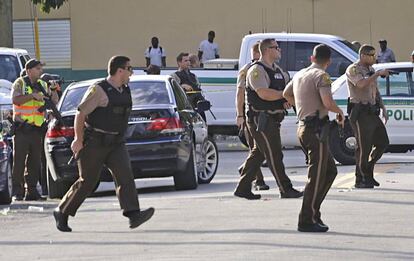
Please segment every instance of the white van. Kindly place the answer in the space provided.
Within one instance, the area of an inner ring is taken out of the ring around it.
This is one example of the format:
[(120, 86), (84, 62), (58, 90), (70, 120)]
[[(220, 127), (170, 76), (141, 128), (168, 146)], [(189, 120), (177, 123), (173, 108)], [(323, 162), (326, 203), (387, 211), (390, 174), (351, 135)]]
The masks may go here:
[[(414, 63), (408, 62), (398, 62), (396, 63), (388, 63), (376, 64), (373, 66), (376, 71), (384, 69), (392, 70), (392, 74), (385, 78), (378, 77), (378, 82), (379, 90), (385, 105), (389, 119), (386, 128), (389, 136), (390, 144), (386, 151), (402, 153), (414, 149), (414, 135), (413, 131), (414, 121), (414, 92), (413, 71)], [(330, 144), (331, 152), (336, 160), (343, 164), (355, 164), (354, 152), (356, 141), (351, 129), (347, 126), (346, 131), (341, 136), (337, 130), (331, 131)], [(345, 74), (335, 81), (332, 85), (333, 96), (336, 102), (344, 112), (346, 112), (347, 100), (349, 93)], [(334, 118), (333, 114), (330, 118)]]

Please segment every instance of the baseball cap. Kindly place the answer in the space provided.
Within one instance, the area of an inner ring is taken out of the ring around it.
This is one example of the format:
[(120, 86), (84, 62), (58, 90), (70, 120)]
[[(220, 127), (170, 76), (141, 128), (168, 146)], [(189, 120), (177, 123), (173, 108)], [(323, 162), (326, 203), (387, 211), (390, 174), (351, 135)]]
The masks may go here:
[(40, 64), (40, 65), (44, 66), (45, 64), (38, 60), (34, 59), (30, 59), (30, 60), (26, 62), (25, 67), (26, 70), (31, 69), (35, 67)]

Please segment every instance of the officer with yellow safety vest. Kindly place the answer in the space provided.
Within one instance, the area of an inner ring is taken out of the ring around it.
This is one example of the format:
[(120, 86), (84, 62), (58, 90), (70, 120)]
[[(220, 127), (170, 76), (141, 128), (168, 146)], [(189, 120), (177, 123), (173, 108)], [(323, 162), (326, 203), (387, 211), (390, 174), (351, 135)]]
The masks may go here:
[(41, 160), (42, 136), (45, 133), (41, 130), (45, 127), (45, 113), (38, 110), (45, 104), (44, 99), (47, 99), (40, 90), (41, 87), (48, 93), (55, 104), (58, 102), (58, 97), (55, 84), (52, 83), (49, 88), (48, 84), (40, 79), (43, 72), (43, 63), (35, 59), (31, 59), (25, 64), (26, 76), (18, 78), (13, 84), (11, 93), (12, 97), (13, 109), (14, 133), (13, 140), (13, 158), (12, 181), (13, 186), (12, 190), (13, 196), (13, 200), (39, 200), (43, 199), (36, 189), (39, 176)]

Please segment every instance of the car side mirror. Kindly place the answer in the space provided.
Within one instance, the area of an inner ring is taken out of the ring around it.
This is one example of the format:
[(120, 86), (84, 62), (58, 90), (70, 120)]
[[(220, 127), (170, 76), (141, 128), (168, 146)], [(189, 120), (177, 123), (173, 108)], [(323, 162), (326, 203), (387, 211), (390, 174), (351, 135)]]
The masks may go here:
[(201, 100), (197, 102), (197, 111), (206, 111), (210, 110), (211, 106), (211, 103), (207, 100)]

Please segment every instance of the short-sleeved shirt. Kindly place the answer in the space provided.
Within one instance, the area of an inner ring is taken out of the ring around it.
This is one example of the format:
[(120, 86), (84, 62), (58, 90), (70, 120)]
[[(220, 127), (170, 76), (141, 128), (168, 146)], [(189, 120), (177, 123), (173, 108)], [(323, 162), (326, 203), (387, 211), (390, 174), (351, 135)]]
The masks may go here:
[(362, 65), (358, 60), (356, 63), (352, 64), (347, 68), (346, 72), (350, 101), (353, 103), (374, 104), (376, 103), (377, 93), (377, 81), (373, 81), (370, 85), (363, 88), (356, 87), (358, 82), (371, 76), (375, 72), (372, 66), (367, 67)]
[[(14, 82), (12, 86), (11, 94), (12, 98), (23, 95), (25, 95), (25, 93), (23, 89), (24, 84), (24, 80), (21, 76), (14, 81)], [(23, 122), (23, 120), (20, 116), (20, 115), (13, 114), (13, 120), (19, 122)], [(40, 91), (35, 89), (31, 90), (35, 93), (39, 93)], [(50, 90), (45, 90), (48, 91)]]
[(303, 120), (309, 116), (315, 116), (318, 110), (319, 114), (319, 117), (322, 118), (328, 115), (328, 109), (324, 105), (321, 97), (325, 95), (332, 95), (331, 88), (331, 80), (329, 74), (327, 74), (323, 68), (316, 64), (312, 64), (312, 65), (298, 72), (288, 84), (285, 89), (285, 91), (290, 97), (293, 93), (296, 108), (299, 120)]
[(378, 63), (379, 63), (396, 62), (395, 56), (393, 52), (390, 48), (386, 48), (386, 50), (384, 51), (380, 51), (378, 54), (377, 59)]
[(166, 52), (164, 48), (158, 47), (157, 48), (151, 47), (151, 51), (150, 48), (150, 47), (146, 49), (145, 53), (145, 57), (150, 59), (150, 64), (160, 66), (158, 67), (162, 67), (162, 57), (166, 57)]
[[(77, 109), (86, 115), (88, 115), (91, 113), (98, 107), (106, 107), (108, 104), (109, 100), (107, 95), (100, 85), (99, 87), (98, 83), (93, 83), (88, 89), (84, 95)], [(123, 90), (123, 89), (118, 88), (114, 87), (114, 89), (118, 90), (120, 92), (124, 91)]]
[[(246, 84), (254, 90), (256, 90), (260, 88), (268, 88), (271, 82), (269, 76), (263, 66), (259, 64), (255, 64), (250, 67), (247, 73), (246, 80)], [(265, 64), (263, 60), (259, 60), (262, 64), (269, 68), (273, 70), (279, 69), (282, 73), (284, 78), (286, 82), (286, 84), (289, 80), (288, 74), (283, 71), (281, 67), (276, 64), (273, 64), (271, 68)]]
[(203, 40), (200, 44), (199, 47), (199, 51), (203, 52), (202, 53), (201, 61), (199, 62), (203, 63), (206, 61), (211, 60), (216, 58), (216, 55), (219, 55), (219, 48), (217, 43), (211, 43), (207, 40)]
[(251, 65), (251, 63), (249, 63), (245, 65), (239, 70), (237, 80), (237, 85), (236, 83), (237, 88), (242, 88), (243, 90), (246, 86), (246, 80), (247, 72), (249, 68)]

